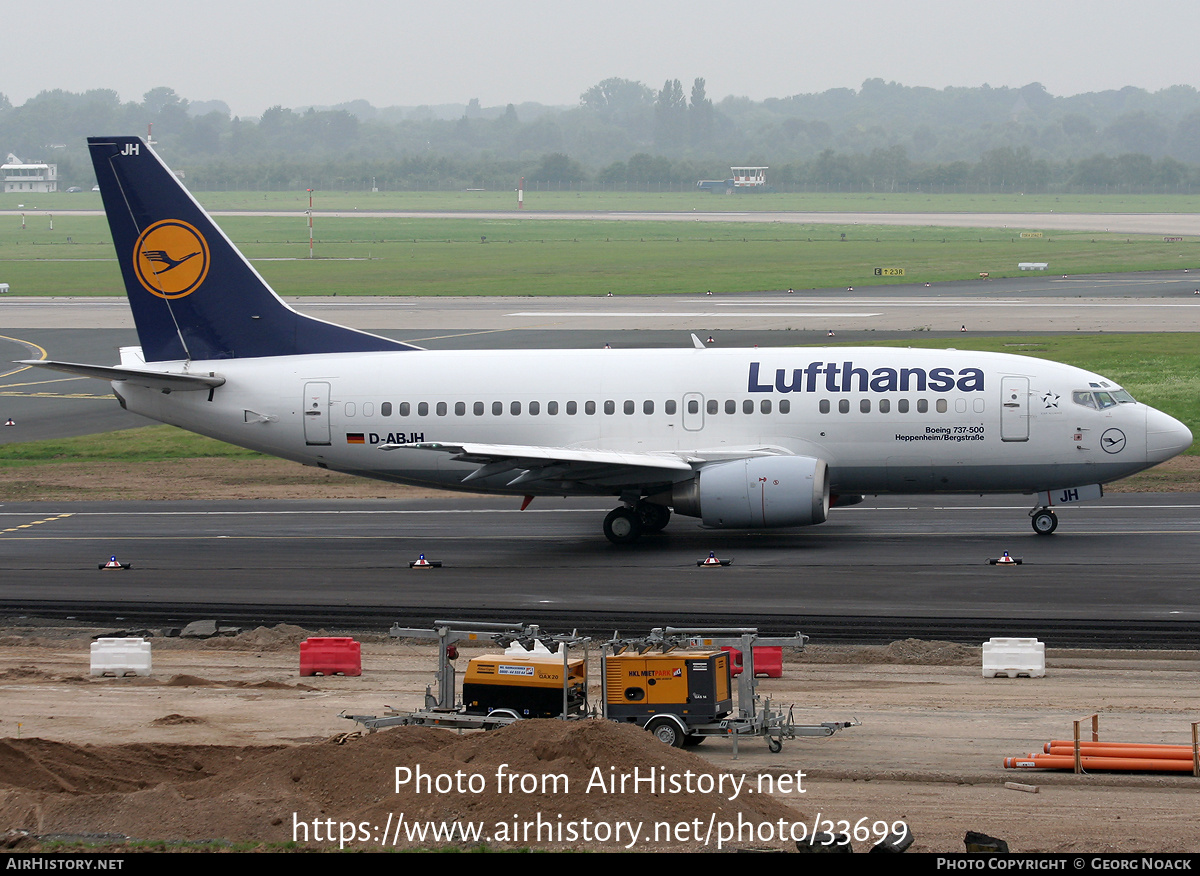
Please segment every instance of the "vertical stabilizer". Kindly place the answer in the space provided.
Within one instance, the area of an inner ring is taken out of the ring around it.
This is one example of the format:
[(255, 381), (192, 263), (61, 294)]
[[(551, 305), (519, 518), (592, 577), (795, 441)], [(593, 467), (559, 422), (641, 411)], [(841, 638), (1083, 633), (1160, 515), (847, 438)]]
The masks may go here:
[(140, 341), (146, 361), (231, 359), (321, 353), (418, 349), (406, 344), (298, 314), (280, 299), (148, 145), (138, 137), (92, 137), (88, 143)]

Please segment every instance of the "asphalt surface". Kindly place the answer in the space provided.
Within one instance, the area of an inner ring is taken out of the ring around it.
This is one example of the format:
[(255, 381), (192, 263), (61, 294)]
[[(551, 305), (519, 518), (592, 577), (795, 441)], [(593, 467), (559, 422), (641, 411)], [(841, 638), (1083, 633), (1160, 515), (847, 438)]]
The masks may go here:
[[(522, 513), (513, 499), (334, 502), (49, 503), (0, 505), (0, 614), (69, 616), (118, 624), (179, 624), (206, 615), (247, 624), (302, 620), (316, 626), (356, 625), (383, 630), (394, 621), (421, 624), (439, 618), (547, 622), (599, 632), (657, 624), (744, 625), (804, 632), (822, 641), (886, 641), (911, 635), (961, 639), (975, 635), (1041, 636), (1054, 644), (1095, 644), (1200, 646), (1195, 551), (1200, 541), (1200, 495), (1121, 495), (1060, 512), (1061, 526), (1051, 538), (1032, 534), (1023, 497), (871, 498), (862, 505), (836, 510), (820, 527), (753, 533), (702, 530), (693, 519), (675, 517), (664, 533), (629, 547), (614, 547), (601, 536), (600, 523), (610, 504), (599, 500), (539, 500)], [(711, 551), (733, 564), (713, 570), (695, 565)], [(444, 566), (424, 571), (407, 567), (420, 553)], [(986, 563), (1006, 550), (1023, 563), (1006, 568)], [(97, 568), (113, 555), (133, 568), (117, 572)]]

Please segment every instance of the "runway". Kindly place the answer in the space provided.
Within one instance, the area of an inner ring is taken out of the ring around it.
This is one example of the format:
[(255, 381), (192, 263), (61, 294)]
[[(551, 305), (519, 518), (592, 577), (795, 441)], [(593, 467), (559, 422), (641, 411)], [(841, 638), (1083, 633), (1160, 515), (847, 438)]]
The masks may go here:
[[(530, 209), (517, 211), (314, 211), (315, 218), (421, 218), (526, 221), (617, 221), (723, 223), (768, 223), (810, 225), (820, 224), (919, 227), (1000, 228), (1106, 232), (1137, 234), (1200, 235), (1200, 215), (1189, 213), (1002, 213), (971, 212), (753, 211), (700, 210), (689, 212), (554, 211)], [(288, 218), (304, 214), (299, 210), (243, 211), (214, 211), (210, 214), (218, 219), (233, 216)], [(68, 211), (79, 216), (104, 216), (101, 210)], [(20, 216), (21, 210), (1, 210), (0, 216)]]
[[(1039, 635), (1053, 643), (1195, 647), (1200, 613), (1194, 549), (1200, 542), (1200, 494), (1123, 495), (1064, 511), (1058, 533), (1050, 539), (1032, 534), (1023, 497), (871, 498), (864, 505), (834, 510), (828, 523), (817, 527), (752, 534), (702, 530), (694, 520), (676, 517), (663, 535), (618, 549), (600, 535), (600, 522), (610, 502), (540, 500), (521, 513), (515, 500), (468, 497), (404, 502), (68, 503), (0, 505), (0, 613), (89, 617), (112, 624), (177, 624), (212, 614), (240, 623), (306, 622), (323, 627), (349, 623), (382, 629), (394, 621), (418, 623), (446, 617), (479, 620), (546, 620), (595, 632), (649, 624), (750, 625), (802, 631), (825, 640), (887, 641), (912, 635)], [(718, 570), (695, 566), (710, 550), (734, 563)], [(1024, 563), (1004, 569), (985, 562), (1006, 549)], [(99, 571), (96, 566), (113, 555), (134, 566), (128, 571)], [(407, 567), (421, 552), (444, 567), (420, 572)]]

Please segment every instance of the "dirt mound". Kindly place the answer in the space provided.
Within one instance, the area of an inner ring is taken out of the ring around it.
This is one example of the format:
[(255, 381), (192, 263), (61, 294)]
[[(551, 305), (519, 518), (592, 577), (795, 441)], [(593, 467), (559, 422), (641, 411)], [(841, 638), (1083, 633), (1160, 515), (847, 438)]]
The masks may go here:
[(176, 687), (198, 687), (219, 686), (219, 682), (188, 674), (178, 674), (173, 676), (166, 682), (167, 686)]
[(891, 662), (906, 664), (937, 665), (968, 665), (981, 662), (980, 649), (956, 643), (941, 641), (929, 641), (914, 639), (892, 642), (885, 650), (886, 659)]
[[(289, 841), (300, 824), (300, 841), (320, 840), (316, 830), (334, 830), (341, 821), (356, 825), (352, 846), (379, 848), (378, 831), (402, 814), (407, 823), (480, 822), (499, 845), (524, 845), (518, 825), (623, 822), (642, 824), (744, 819), (756, 822), (798, 821), (803, 815), (777, 798), (757, 793), (754, 779), (726, 773), (690, 752), (667, 747), (639, 728), (596, 720), (573, 722), (530, 720), (491, 732), (462, 735), (429, 728), (400, 728), (363, 736), (285, 748), (159, 745), (80, 746), (37, 740), (0, 740), (0, 821), (38, 833), (109, 832), (138, 838), (168, 840), (218, 838), (234, 841)], [(405, 846), (438, 844), (416, 841), (390, 834), (387, 845)], [(670, 839), (653, 847), (681, 848), (689, 845)], [(159, 720), (190, 720), (176, 714)]]
[(830, 645), (809, 646), (803, 653), (784, 655), (784, 663), (809, 663), (833, 665), (877, 665), (882, 664), (948, 666), (961, 666), (978, 665), (981, 659), (979, 648), (950, 642), (931, 640), (908, 639), (893, 642), (885, 646), (873, 645), (868, 646)]
[(151, 722), (155, 726), (171, 726), (186, 725), (206, 723), (206, 719), (200, 717), (179, 715), (181, 714), (173, 713), (168, 715), (158, 718)]
[(283, 623), (270, 627), (258, 627), (252, 630), (244, 631), (232, 637), (220, 637), (203, 641), (205, 646), (224, 650), (249, 650), (268, 651), (297, 649), (301, 642), (313, 635), (322, 635), (322, 633), (313, 633), (297, 625)]

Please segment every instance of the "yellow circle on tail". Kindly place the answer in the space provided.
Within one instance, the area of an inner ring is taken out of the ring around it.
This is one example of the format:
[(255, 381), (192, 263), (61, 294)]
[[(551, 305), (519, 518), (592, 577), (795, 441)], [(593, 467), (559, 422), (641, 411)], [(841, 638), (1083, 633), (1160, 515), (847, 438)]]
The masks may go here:
[(166, 300), (185, 297), (197, 289), (205, 279), (210, 263), (208, 243), (196, 228), (181, 220), (162, 220), (151, 225), (140, 235), (134, 247), (133, 266), (139, 281), (149, 292)]

